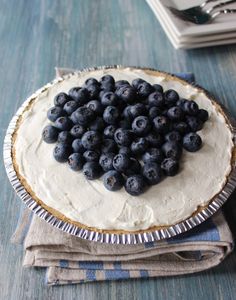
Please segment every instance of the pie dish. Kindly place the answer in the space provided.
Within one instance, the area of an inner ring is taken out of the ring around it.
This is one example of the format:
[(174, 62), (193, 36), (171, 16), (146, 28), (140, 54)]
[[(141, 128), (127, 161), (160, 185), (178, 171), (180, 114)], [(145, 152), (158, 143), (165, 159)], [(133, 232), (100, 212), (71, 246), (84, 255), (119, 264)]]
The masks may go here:
[[(26, 198), (38, 208), (45, 219), (57, 221), (57, 225), (70, 228), (70, 233), (78, 235), (80, 229), (80, 236), (88, 236), (93, 240), (116, 235), (129, 236), (139, 236), (139, 241), (143, 241), (145, 234), (152, 239), (158, 239), (168, 237), (187, 230), (201, 222), (217, 210), (227, 198), (233, 188), (231, 183), (234, 178), (234, 129), (231, 121), (222, 109), (209, 94), (199, 87), (194, 86), (179, 78), (166, 73), (148, 69), (117, 67), (111, 67), (86, 70), (66, 75), (62, 78), (57, 79), (44, 87), (29, 98), (20, 110), (9, 128), (8, 135), (11, 145), (10, 157), (5, 156), (5, 161), (11, 159), (13, 170)], [(79, 173), (74, 173), (63, 164), (59, 164), (51, 157), (52, 145), (42, 143), (41, 134), (42, 128), (47, 125), (46, 112), (52, 105), (54, 96), (60, 92), (67, 92), (72, 87), (82, 85), (85, 80), (90, 77), (100, 78), (105, 74), (111, 74), (116, 80), (123, 79), (130, 81), (138, 77), (142, 78), (153, 84), (160, 83), (165, 89), (173, 87), (183, 98), (192, 99), (209, 112), (210, 116), (204, 127), (199, 133), (203, 141), (203, 148), (196, 154), (184, 152), (181, 172), (176, 176), (165, 180), (156, 186), (152, 187), (145, 193), (138, 197), (132, 197), (122, 190), (115, 193), (105, 190), (100, 179), (89, 182)], [(94, 237), (100, 234), (99, 238)]]

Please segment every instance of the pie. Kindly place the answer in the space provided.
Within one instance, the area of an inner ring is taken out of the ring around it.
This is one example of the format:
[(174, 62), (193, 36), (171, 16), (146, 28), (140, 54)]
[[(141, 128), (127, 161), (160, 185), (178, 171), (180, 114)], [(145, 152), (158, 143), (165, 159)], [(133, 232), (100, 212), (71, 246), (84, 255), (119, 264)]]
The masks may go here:
[[(229, 119), (219, 105), (202, 89), (174, 76), (162, 72), (144, 69), (120, 67), (94, 70), (69, 74), (45, 86), (36, 96), (32, 96), (28, 105), (18, 120), (13, 137), (13, 145), (12, 154), (14, 167), (18, 177), (29, 194), (45, 209), (60, 219), (77, 225), (83, 228), (89, 228), (96, 231), (113, 232), (139, 232), (176, 224), (190, 217), (207, 205), (223, 188), (232, 169), (234, 148), (232, 131)], [(82, 86), (86, 79), (92, 77), (98, 79), (107, 74), (111, 75), (117, 80), (126, 80), (130, 82), (136, 78), (141, 78), (152, 84), (159, 84), (163, 86), (164, 90), (175, 89), (183, 99), (193, 100), (202, 108), (208, 111), (209, 119), (198, 133), (203, 141), (202, 148), (196, 153), (184, 151), (181, 160), (181, 170), (176, 176), (170, 177), (153, 186), (144, 193), (136, 197), (129, 194), (123, 188), (115, 192), (111, 192), (105, 188), (101, 179), (87, 180), (81, 172), (74, 172), (64, 163), (58, 163), (52, 156), (54, 145), (43, 142), (42, 137), (42, 129), (48, 124), (47, 112), (53, 105), (53, 99), (58, 93), (63, 92), (67, 93), (72, 87)]]

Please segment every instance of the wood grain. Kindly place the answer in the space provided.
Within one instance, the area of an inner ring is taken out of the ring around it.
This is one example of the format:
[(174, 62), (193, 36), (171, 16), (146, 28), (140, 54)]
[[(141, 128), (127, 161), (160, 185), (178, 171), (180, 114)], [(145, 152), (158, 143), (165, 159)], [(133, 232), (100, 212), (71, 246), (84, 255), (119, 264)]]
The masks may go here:
[[(218, 99), (228, 107), (232, 114), (236, 117), (236, 104), (235, 100), (236, 80), (236, 45), (217, 47), (187, 51), (174, 49), (171, 45), (153, 14), (144, 0), (70, 0), (66, 1), (62, 0), (27, 0), (23, 1), (11, 0), (1, 0), (0, 19), (0, 103), (1, 107), (0, 128), (0, 137), (2, 142), (8, 123), (21, 102), (35, 90), (53, 78), (55, 66), (73, 67), (80, 68), (90, 66), (113, 64), (134, 65), (152, 67), (171, 72), (179, 72), (190, 71), (194, 72), (198, 83), (215, 94)], [(158, 299), (163, 300), (174, 299), (196, 299), (201, 300), (235, 299), (236, 289), (236, 253), (231, 254), (222, 264), (214, 269), (198, 274), (177, 277), (113, 282), (91, 283), (80, 285), (60, 287), (46, 287), (44, 283), (44, 270), (38, 269), (22, 269), (22, 248), (10, 245), (10, 238), (16, 225), (20, 201), (15, 195), (9, 183), (2, 164), (0, 176), (1, 197), (0, 206), (0, 299), (20, 300), (35, 299), (82, 299)], [(232, 229), (236, 232), (234, 223), (236, 212), (233, 196), (228, 202), (225, 207)]]

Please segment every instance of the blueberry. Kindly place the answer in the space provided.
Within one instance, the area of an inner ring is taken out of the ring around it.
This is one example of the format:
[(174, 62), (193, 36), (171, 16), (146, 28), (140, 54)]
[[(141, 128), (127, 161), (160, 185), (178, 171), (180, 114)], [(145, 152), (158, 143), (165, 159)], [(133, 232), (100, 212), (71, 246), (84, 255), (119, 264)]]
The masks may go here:
[(72, 151), (71, 152), (71, 148), (70, 145), (63, 143), (58, 143), (55, 147), (53, 151), (54, 158), (59, 162), (65, 162), (69, 159), (68, 158)]
[(122, 175), (118, 172), (114, 170), (111, 170), (104, 174), (103, 178), (104, 186), (110, 191), (116, 191), (122, 188), (122, 187), (124, 183), (124, 179)]
[(72, 125), (73, 125), (71, 121), (68, 117), (61, 117), (57, 118), (54, 124), (56, 128), (57, 128), (62, 131), (66, 131), (71, 129)]
[(157, 117), (153, 119), (153, 124), (154, 130), (158, 133), (164, 133), (168, 132), (170, 127), (170, 123), (167, 117), (163, 116), (157, 116)]
[(113, 164), (113, 160), (115, 156), (115, 154), (110, 152), (111, 153), (104, 153), (100, 156), (99, 161), (99, 163), (103, 170), (106, 172), (110, 170), (113, 170), (114, 169)]
[(114, 135), (114, 139), (116, 143), (120, 146), (129, 146), (131, 144), (132, 140), (132, 135), (130, 131), (129, 130), (125, 130), (125, 129), (120, 128), (116, 130)]
[(82, 125), (76, 124), (78, 125), (75, 125), (71, 128), (70, 133), (74, 138), (81, 138), (83, 134), (84, 134), (86, 130), (85, 129)]
[(160, 108), (156, 107), (151, 107), (149, 110), (149, 114), (148, 114), (150, 119), (152, 120), (156, 117), (161, 115), (161, 111)]
[(89, 98), (92, 99), (97, 99), (99, 95), (100, 91), (100, 86), (97, 84), (90, 84), (86, 86), (87, 92), (88, 90)]
[(53, 127), (55, 126), (50, 125), (46, 126), (43, 130), (42, 135), (43, 140), (47, 143), (55, 143), (57, 140), (58, 136), (58, 132), (57, 128)]
[(70, 101), (69, 101), (66, 103), (65, 104), (63, 108), (67, 113), (69, 115), (71, 115), (78, 107), (78, 103), (76, 101), (72, 100)]
[(179, 122), (177, 123), (173, 123), (173, 129), (177, 131), (182, 135), (187, 134), (185, 133), (189, 132), (190, 129), (187, 123), (183, 122)]
[(148, 117), (144, 116), (137, 116), (132, 123), (132, 129), (135, 134), (139, 136), (143, 136), (147, 135), (151, 128), (151, 125), (149, 120)]
[(70, 168), (75, 171), (78, 171), (82, 169), (84, 164), (84, 159), (82, 155), (83, 154), (78, 153), (74, 153), (70, 155), (68, 159), (68, 163)]
[(165, 101), (163, 93), (155, 91), (156, 92), (151, 93), (148, 97), (148, 101), (149, 107), (163, 107), (165, 103)]
[(116, 132), (117, 127), (113, 125), (109, 125), (104, 129), (103, 134), (105, 138), (110, 138), (111, 140), (114, 136), (115, 130)]
[(99, 145), (100, 147), (101, 141), (101, 136), (98, 132), (94, 131), (88, 131), (86, 132), (85, 132), (81, 139), (82, 144), (84, 148), (90, 150), (95, 150)]
[(166, 158), (166, 160), (165, 158), (161, 164), (161, 167), (165, 174), (165, 175), (170, 176), (174, 176), (178, 173), (179, 169), (179, 165), (178, 161), (172, 158)]
[(160, 182), (162, 178), (162, 170), (160, 166), (157, 163), (153, 162), (148, 162), (144, 164), (142, 171), (142, 173), (144, 177), (148, 183), (148, 184), (153, 185), (154, 185)]
[(106, 124), (104, 123), (106, 122), (104, 122), (102, 117), (97, 117), (94, 121), (93, 120), (91, 124), (90, 122), (89, 130), (103, 132), (104, 129)]
[(114, 152), (114, 154), (117, 150), (117, 146), (114, 140), (112, 139), (104, 139), (101, 146), (101, 152), (103, 153)]
[(71, 118), (74, 124), (79, 124), (83, 126), (87, 126), (95, 117), (95, 115), (94, 111), (93, 111), (87, 107), (86, 106), (82, 106), (72, 113)]
[(86, 179), (91, 180), (93, 180), (99, 178), (101, 174), (101, 169), (100, 165), (96, 162), (86, 162), (83, 167), (83, 173), (86, 178)]
[(128, 177), (125, 183), (125, 189), (127, 192), (128, 193), (134, 196), (137, 196), (141, 194), (145, 191), (146, 186), (144, 177), (141, 175), (133, 175)]
[(169, 108), (167, 112), (167, 115), (170, 120), (176, 121), (180, 121), (183, 117), (184, 116), (183, 112), (181, 108), (177, 106), (172, 106), (174, 107)]
[(104, 93), (101, 99), (101, 102), (103, 106), (117, 106), (119, 101), (119, 100), (116, 94), (112, 92), (108, 92)]
[(140, 103), (138, 103), (136, 104), (131, 106), (130, 109), (130, 114), (132, 118), (133, 119), (139, 116), (142, 116), (147, 115), (147, 109), (144, 104)]
[(129, 168), (130, 164), (130, 159), (127, 155), (123, 154), (118, 154), (114, 157), (113, 161), (113, 165), (114, 169), (120, 172), (123, 172)]
[(100, 99), (101, 101), (103, 94), (104, 96), (104, 93), (108, 92), (105, 90), (101, 90), (99, 93), (98, 99)]
[(153, 84), (153, 86), (155, 90), (156, 91), (160, 93), (163, 93), (163, 87), (161, 85), (157, 84)]
[(123, 112), (123, 111), (127, 105), (128, 104), (123, 101), (119, 101), (118, 108), (119, 109), (121, 116)]
[(182, 98), (180, 99), (176, 102), (176, 106), (180, 107), (184, 112), (184, 108), (185, 102), (188, 102), (188, 100)]
[(162, 150), (166, 158), (168, 158), (170, 157), (178, 160), (178, 158), (179, 160), (182, 154), (182, 149), (177, 143), (169, 142), (165, 142), (162, 147)]
[(146, 81), (140, 78), (137, 78), (132, 81), (132, 85), (136, 90), (138, 86), (139, 85), (144, 82)]
[(198, 114), (199, 110), (199, 108), (196, 102), (192, 101), (185, 101), (184, 105), (183, 106), (184, 110), (188, 115), (192, 115), (194, 116)]
[(123, 129), (127, 130), (131, 129), (131, 124), (132, 124), (130, 120), (126, 119), (124, 119), (119, 122), (119, 127)]
[(152, 162), (159, 163), (161, 163), (162, 162), (164, 158), (163, 153), (161, 150), (162, 149), (154, 148), (150, 148), (143, 154), (142, 159), (144, 163)]
[(128, 147), (124, 147), (126, 146), (122, 147), (119, 149), (119, 153), (122, 154), (124, 154), (130, 157), (132, 153), (130, 148)]
[(58, 140), (56, 140), (60, 143), (64, 143), (71, 144), (71, 143), (73, 139), (73, 138), (70, 133), (69, 131), (61, 131), (58, 136)]
[(86, 150), (82, 144), (81, 139), (74, 139), (73, 143), (72, 141), (72, 146), (73, 152), (80, 153), (84, 153)]
[(203, 122), (199, 119), (195, 118), (197, 117), (191, 116), (186, 116), (186, 121), (191, 130), (191, 131), (195, 132), (201, 130), (203, 126)]
[(146, 139), (151, 147), (160, 147), (163, 143), (163, 138), (161, 134), (153, 132), (150, 132), (146, 137)]
[(126, 85), (124, 87), (124, 85), (120, 87), (116, 90), (116, 95), (123, 101), (127, 103), (131, 103), (130, 104), (134, 102), (137, 96), (136, 93), (135, 89), (133, 87)]
[(139, 84), (137, 88), (137, 93), (140, 98), (145, 98), (149, 96), (149, 95), (155, 91), (154, 87), (150, 84), (147, 82), (143, 82)]
[(124, 109), (122, 113), (122, 117), (128, 120), (132, 120), (131, 108), (132, 106), (131, 105), (127, 105)]
[(120, 81), (116, 81), (115, 84), (115, 88), (117, 89), (122, 86), (127, 85), (125, 86), (130, 86), (129, 82), (126, 80), (118, 80)]
[(60, 92), (62, 93), (57, 94), (54, 99), (54, 105), (57, 106), (63, 107), (65, 104), (67, 102), (71, 100), (70, 95), (69, 97), (66, 93)]
[(98, 162), (99, 160), (99, 152), (91, 150), (88, 150), (84, 152), (83, 155), (84, 159), (88, 162), (93, 162), (91, 161)]
[(100, 102), (97, 100), (93, 100), (89, 101), (86, 105), (89, 109), (93, 111), (96, 115), (102, 115), (103, 113), (104, 108), (103, 107), (101, 103), (102, 102)]
[(175, 90), (170, 89), (164, 92), (165, 103), (166, 103), (168, 107), (174, 106), (179, 99), (179, 95), (178, 94)]
[(114, 86), (115, 82), (114, 78), (110, 75), (105, 75), (100, 79), (100, 83), (102, 84), (107, 83), (113, 84)]
[(136, 175), (134, 174), (139, 174), (141, 171), (141, 166), (140, 162), (136, 159), (131, 157), (130, 160), (130, 164), (129, 168), (124, 171), (124, 174), (127, 176)]
[(148, 98), (143, 98), (145, 99), (139, 99), (139, 102), (140, 100), (142, 104), (144, 104), (147, 110), (149, 109), (148, 100)]
[(181, 145), (182, 141), (182, 137), (181, 134), (177, 131), (171, 131), (165, 135), (165, 141), (169, 142), (180, 143)]
[(200, 119), (202, 122), (206, 122), (208, 120), (209, 116), (208, 112), (207, 111), (203, 109), (199, 109), (197, 116), (199, 120)]
[(108, 124), (113, 124), (113, 125), (117, 123), (118, 120), (120, 115), (119, 114), (119, 110), (114, 106), (107, 106), (105, 110), (104, 109), (103, 117), (104, 121)]
[(89, 94), (87, 90), (87, 89), (79, 87), (74, 87), (70, 89), (69, 92), (70, 97), (77, 102), (79, 106), (86, 104), (89, 100)]
[(47, 116), (50, 121), (55, 122), (57, 118), (64, 116), (66, 116), (66, 112), (64, 111), (62, 107), (57, 106), (53, 106), (55, 107), (50, 108), (47, 113)]
[(131, 149), (132, 153), (134, 153), (136, 155), (143, 154), (146, 150), (148, 147), (148, 143), (146, 139), (146, 138), (141, 137), (143, 138), (139, 138), (135, 139), (136, 140), (131, 143)]
[(202, 144), (202, 140), (200, 136), (196, 133), (195, 132), (191, 132), (187, 134), (186, 134), (183, 139), (183, 145), (184, 149), (190, 152), (195, 152), (199, 150), (201, 148)]
[(92, 84), (97, 85), (95, 84), (99, 85), (99, 83), (97, 79), (91, 77), (91, 78), (86, 79), (85, 84), (83, 85), (87, 86)]
[(162, 111), (162, 116), (168, 117), (167, 116), (168, 109), (166, 108), (165, 107)]
[[(113, 92), (115, 91), (115, 87), (114, 84), (108, 83), (102, 83), (100, 87), (101, 91), (104, 91), (104, 93), (109, 92)], [(99, 95), (100, 97), (100, 92)]]

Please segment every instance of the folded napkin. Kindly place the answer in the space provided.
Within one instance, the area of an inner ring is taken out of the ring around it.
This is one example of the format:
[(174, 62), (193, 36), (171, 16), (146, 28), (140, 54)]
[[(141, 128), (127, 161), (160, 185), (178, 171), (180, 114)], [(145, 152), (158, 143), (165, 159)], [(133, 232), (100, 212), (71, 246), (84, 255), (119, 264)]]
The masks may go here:
[[(22, 209), (16, 230), (12, 237), (12, 243), (24, 244), (24, 249), (25, 253), (23, 262), (23, 266), (28, 267), (34, 266), (47, 268), (46, 277), (46, 283), (50, 285), (63, 284), (80, 283), (90, 281), (113, 280), (122, 279), (178, 275), (192, 273), (202, 271), (217, 265), (232, 251), (233, 245), (233, 240), (232, 235), (222, 212), (220, 211), (210, 219), (186, 233), (181, 234), (176, 237), (160, 241), (134, 245), (117, 245), (105, 244), (84, 240), (61, 231), (42, 220), (27, 209), (22, 206)], [(57, 75), (59, 76), (72, 70), (66, 69), (57, 69)], [(184, 78), (193, 81), (193, 76), (185, 74)]]
[(61, 284), (80, 283), (88, 281), (110, 280), (136, 278), (179, 275), (202, 271), (217, 265), (232, 251), (233, 245), (233, 241), (231, 233), (223, 215), (220, 211), (210, 219), (193, 229), (176, 237), (160, 241), (134, 245), (118, 245), (104, 244), (96, 242), (87, 241), (63, 232), (47, 223), (31, 212), (27, 209), (24, 209), (16, 230), (12, 237), (12, 242), (18, 244), (24, 243), (24, 247), (25, 253), (23, 262), (23, 266), (28, 267), (47, 267), (46, 278), (46, 283), (50, 285)]

